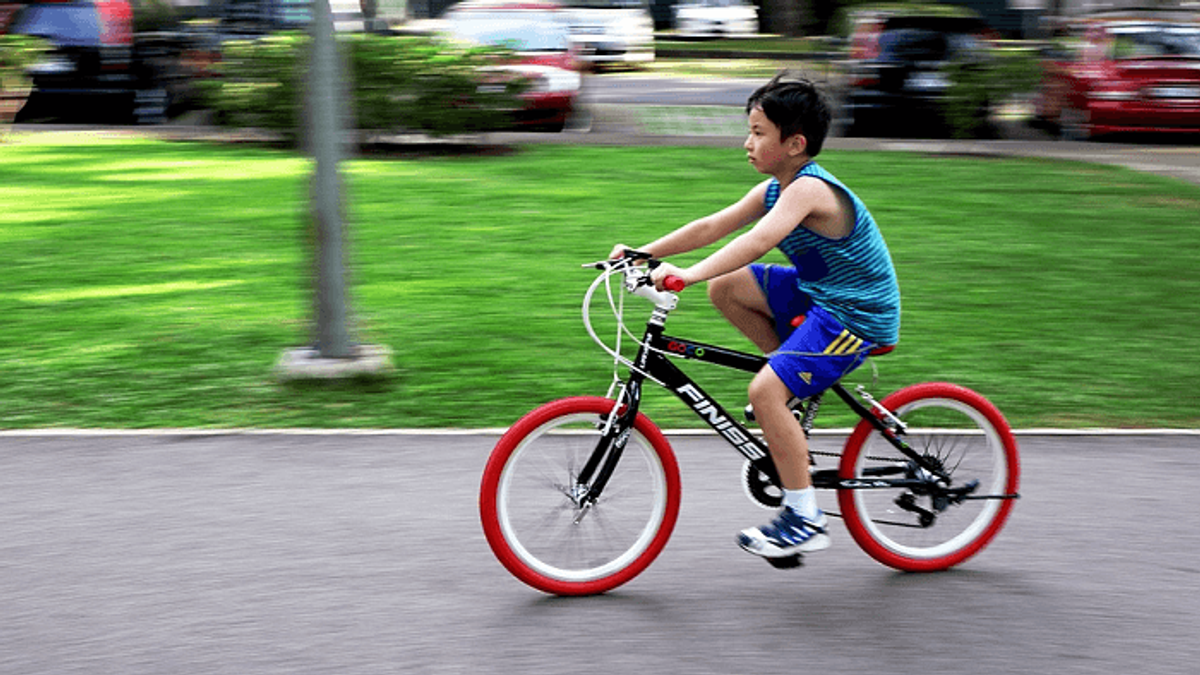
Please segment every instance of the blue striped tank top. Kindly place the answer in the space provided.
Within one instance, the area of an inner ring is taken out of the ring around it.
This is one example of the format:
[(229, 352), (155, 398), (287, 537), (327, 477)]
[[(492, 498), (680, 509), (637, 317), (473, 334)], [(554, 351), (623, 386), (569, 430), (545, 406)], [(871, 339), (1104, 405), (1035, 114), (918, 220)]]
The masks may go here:
[[(878, 344), (888, 345), (898, 343), (900, 319), (900, 293), (890, 253), (875, 221), (861, 200), (833, 175), (814, 162), (810, 162), (797, 173), (796, 177), (816, 177), (848, 195), (855, 212), (855, 225), (848, 236), (840, 239), (830, 239), (799, 225), (777, 245), (799, 272), (798, 287), (857, 336)], [(771, 180), (763, 205), (770, 211), (778, 199), (781, 190), (778, 180)]]

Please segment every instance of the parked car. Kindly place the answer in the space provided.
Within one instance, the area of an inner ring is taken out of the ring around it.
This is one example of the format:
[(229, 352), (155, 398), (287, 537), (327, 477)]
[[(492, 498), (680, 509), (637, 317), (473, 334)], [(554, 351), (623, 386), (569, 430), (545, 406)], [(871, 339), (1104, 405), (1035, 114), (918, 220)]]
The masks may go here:
[(578, 50), (578, 58), (586, 64), (595, 67), (611, 65), (634, 65), (653, 61), (655, 57), (654, 42), (654, 23), (646, 0), (566, 0), (567, 11), (571, 17), (571, 37)]
[(450, 37), (479, 44), (501, 46), (513, 49), (518, 57), (516, 61), (495, 66), (491, 70), (525, 77), (531, 81), (529, 89), (520, 95), (525, 107), (515, 112), (517, 125), (522, 128), (560, 132), (575, 110), (582, 82), (580, 67), (570, 35), (570, 17), (559, 4), (537, 0), (465, 2), (452, 7), (445, 15), (445, 28)]
[(744, 0), (685, 0), (674, 7), (675, 27), (679, 35), (691, 37), (720, 37), (757, 34), (759, 29), (758, 10), (754, 5)]
[(183, 28), (172, 14), (140, 17), (147, 30), (135, 31), (135, 7), (127, 0), (73, 0), (65, 2), (37, 2), (24, 4), (6, 18), (7, 32), (40, 37), (49, 43), (51, 50), (27, 71), (33, 82), (33, 93), (20, 116), (36, 117), (41, 109), (108, 110), (119, 121), (150, 123), (163, 121), (169, 111), (194, 97), (194, 80), (216, 57), (217, 47), (208, 35)]
[[(858, 17), (851, 39), (851, 48), (845, 97), (845, 108), (848, 134), (938, 135), (947, 131), (946, 101), (953, 83), (949, 74), (952, 67), (963, 64), (973, 67), (987, 67), (989, 33), (985, 23), (975, 15), (873, 13)], [(990, 115), (991, 101), (982, 101), (976, 113), (985, 123)]]
[(1200, 133), (1200, 24), (1194, 22), (1125, 18), (1105, 18), (1082, 21), (1064, 28), (1044, 58), (1043, 80), (1034, 101), (1035, 121), (1058, 131), (1062, 138), (1080, 140), (1120, 132), (1151, 133)]

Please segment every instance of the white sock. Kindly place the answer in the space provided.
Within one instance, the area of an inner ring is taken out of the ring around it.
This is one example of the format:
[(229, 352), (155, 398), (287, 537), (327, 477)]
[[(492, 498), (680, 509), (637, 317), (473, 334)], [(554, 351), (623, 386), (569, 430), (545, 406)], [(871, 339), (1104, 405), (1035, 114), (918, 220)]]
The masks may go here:
[(787, 506), (798, 512), (802, 516), (807, 519), (815, 521), (818, 517), (819, 511), (817, 504), (815, 488), (811, 487), (799, 490), (795, 490), (783, 489), (783, 505)]

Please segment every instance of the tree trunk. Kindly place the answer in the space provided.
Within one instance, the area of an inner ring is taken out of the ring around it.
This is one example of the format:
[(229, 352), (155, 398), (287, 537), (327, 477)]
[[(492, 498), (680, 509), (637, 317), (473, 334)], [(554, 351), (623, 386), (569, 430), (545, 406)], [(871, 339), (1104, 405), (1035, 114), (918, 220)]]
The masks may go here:
[(767, 33), (781, 34), (787, 36), (798, 36), (802, 35), (801, 16), (802, 11), (800, 5), (806, 4), (812, 0), (763, 0), (762, 8), (760, 17), (761, 31)]

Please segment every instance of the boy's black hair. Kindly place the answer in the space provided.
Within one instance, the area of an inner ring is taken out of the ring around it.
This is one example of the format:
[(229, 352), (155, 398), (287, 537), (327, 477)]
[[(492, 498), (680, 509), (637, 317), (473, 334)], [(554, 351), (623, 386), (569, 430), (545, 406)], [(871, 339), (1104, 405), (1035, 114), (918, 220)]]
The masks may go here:
[(755, 91), (747, 101), (746, 114), (759, 107), (768, 119), (781, 129), (781, 140), (801, 132), (807, 139), (807, 155), (812, 158), (819, 154), (830, 127), (832, 115), (828, 100), (812, 81), (783, 70), (766, 84)]

